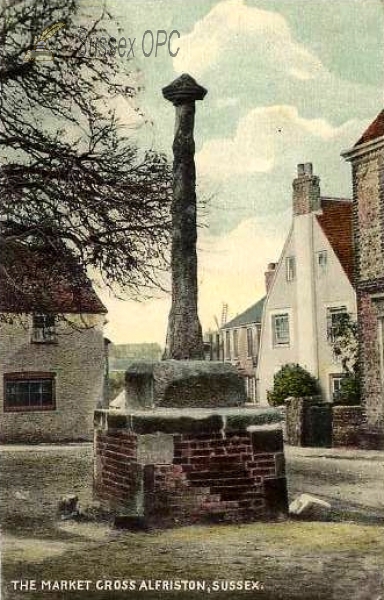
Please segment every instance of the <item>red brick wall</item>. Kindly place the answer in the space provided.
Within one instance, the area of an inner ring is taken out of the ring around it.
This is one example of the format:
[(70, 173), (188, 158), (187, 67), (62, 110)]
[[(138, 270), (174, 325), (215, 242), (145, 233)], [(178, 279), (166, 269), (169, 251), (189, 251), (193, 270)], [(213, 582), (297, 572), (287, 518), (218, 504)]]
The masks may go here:
[[(98, 497), (108, 502), (111, 508), (135, 507), (145, 518), (146, 524), (151, 527), (160, 527), (211, 521), (239, 522), (278, 517), (287, 513), (287, 504), (282, 435), (280, 430), (229, 433), (224, 437), (219, 433), (173, 435), (174, 455), (173, 464), (154, 464), (138, 465), (136, 459), (136, 436), (124, 430), (111, 430), (105, 433), (98, 431), (95, 438), (96, 450), (96, 465), (95, 490)], [(141, 507), (133, 500), (139, 489), (144, 493)], [(143, 484), (141, 489), (139, 480), (143, 473)]]
[(137, 445), (137, 436), (126, 430), (120, 429), (106, 432), (96, 431), (95, 436), (95, 474), (94, 485), (95, 491), (99, 499), (107, 501), (111, 507), (124, 507), (131, 501), (135, 494), (138, 484)]

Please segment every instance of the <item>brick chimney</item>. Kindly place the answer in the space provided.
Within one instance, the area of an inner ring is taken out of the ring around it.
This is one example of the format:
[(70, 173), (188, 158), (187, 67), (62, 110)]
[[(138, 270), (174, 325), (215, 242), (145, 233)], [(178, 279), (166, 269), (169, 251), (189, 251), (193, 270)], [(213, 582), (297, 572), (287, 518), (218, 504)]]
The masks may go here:
[(269, 290), (273, 280), (276, 268), (276, 263), (269, 263), (267, 269), (265, 273), (265, 282), (266, 292), (268, 293)]
[(321, 208), (320, 199), (320, 182), (319, 177), (313, 175), (313, 170), (312, 163), (306, 163), (297, 165), (297, 177), (293, 181), (293, 215), (300, 215), (307, 214), (313, 211), (319, 210)]

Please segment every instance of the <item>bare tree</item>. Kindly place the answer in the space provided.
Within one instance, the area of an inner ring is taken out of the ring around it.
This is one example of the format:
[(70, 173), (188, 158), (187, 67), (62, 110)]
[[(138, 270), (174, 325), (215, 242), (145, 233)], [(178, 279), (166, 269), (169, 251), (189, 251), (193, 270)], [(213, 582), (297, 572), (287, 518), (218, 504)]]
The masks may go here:
[[(97, 17), (87, 16), (79, 0), (7, 0), (0, 10), (0, 254), (8, 257), (8, 264), (20, 245), (47, 248), (52, 255), (59, 257), (69, 253), (75, 264), (83, 270), (90, 268), (100, 274), (105, 284), (111, 287), (122, 287), (138, 295), (157, 286), (159, 272), (164, 268), (170, 221), (171, 174), (166, 157), (152, 150), (141, 151), (127, 136), (110, 104), (118, 97), (131, 98), (137, 93), (137, 86), (130, 72), (131, 62), (117, 57), (112, 35), (119, 33), (117, 24), (104, 8)], [(29, 59), (43, 30), (56, 22), (64, 25), (49, 41), (52, 60), (43, 62)], [(105, 40), (93, 57), (89, 55), (90, 40)], [(2, 275), (7, 276), (7, 267), (2, 264)]]

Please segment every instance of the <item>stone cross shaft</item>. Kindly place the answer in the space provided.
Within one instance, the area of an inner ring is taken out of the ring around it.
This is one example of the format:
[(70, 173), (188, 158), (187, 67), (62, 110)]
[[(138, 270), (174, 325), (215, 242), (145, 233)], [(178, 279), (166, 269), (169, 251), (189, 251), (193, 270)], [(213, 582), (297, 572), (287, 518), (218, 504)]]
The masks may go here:
[(172, 303), (169, 315), (166, 345), (164, 358), (182, 360), (188, 359), (199, 360), (204, 358), (203, 338), (197, 310), (198, 295), (197, 276), (197, 254), (196, 250), (197, 232), (196, 207), (196, 174), (194, 158), (195, 150), (194, 136), (195, 101), (203, 99), (207, 92), (204, 88), (197, 84), (195, 80), (187, 74), (184, 74), (162, 90), (164, 98), (172, 102), (176, 110), (175, 132), (173, 146), (174, 161), (173, 166), (172, 237), (171, 263), (172, 277)]

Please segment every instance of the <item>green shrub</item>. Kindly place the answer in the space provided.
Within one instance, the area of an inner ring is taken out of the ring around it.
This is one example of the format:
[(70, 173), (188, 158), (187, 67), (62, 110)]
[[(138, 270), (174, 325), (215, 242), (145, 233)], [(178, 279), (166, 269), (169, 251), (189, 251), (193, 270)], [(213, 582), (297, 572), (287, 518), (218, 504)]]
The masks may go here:
[(291, 397), (300, 397), (315, 396), (320, 393), (318, 382), (316, 378), (298, 364), (285, 364), (274, 376), (274, 389), (267, 392), (268, 403), (272, 406), (279, 406), (283, 404), (286, 398)]
[(360, 379), (358, 373), (346, 373), (341, 381), (340, 388), (340, 393), (337, 398), (334, 399), (334, 404), (339, 405), (359, 405), (361, 402), (361, 398)]

